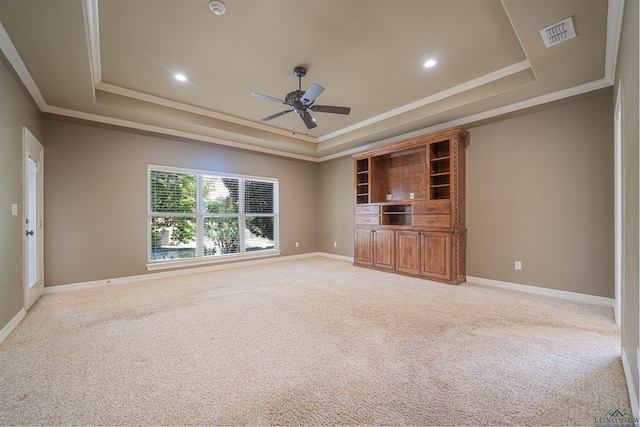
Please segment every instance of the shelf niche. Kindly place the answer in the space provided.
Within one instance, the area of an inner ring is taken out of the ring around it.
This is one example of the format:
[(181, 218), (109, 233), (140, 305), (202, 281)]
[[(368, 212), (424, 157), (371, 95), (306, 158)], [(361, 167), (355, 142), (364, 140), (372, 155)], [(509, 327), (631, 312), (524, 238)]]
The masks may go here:
[(412, 204), (392, 204), (388, 205), (382, 205), (382, 225), (400, 225), (398, 226), (407, 225), (407, 226), (411, 225), (412, 219)]
[(371, 191), (371, 203), (380, 203), (394, 201), (402, 201), (415, 199), (420, 200), (426, 198), (426, 176), (427, 172), (426, 157), (426, 147), (422, 147), (371, 157), (373, 183)]
[(369, 159), (361, 159), (356, 162), (356, 180), (357, 184), (356, 193), (356, 204), (365, 204), (370, 203), (370, 187), (369, 164)]
[(449, 141), (442, 141), (429, 144), (429, 178), (430, 200), (441, 200), (450, 199), (451, 195), (451, 153)]

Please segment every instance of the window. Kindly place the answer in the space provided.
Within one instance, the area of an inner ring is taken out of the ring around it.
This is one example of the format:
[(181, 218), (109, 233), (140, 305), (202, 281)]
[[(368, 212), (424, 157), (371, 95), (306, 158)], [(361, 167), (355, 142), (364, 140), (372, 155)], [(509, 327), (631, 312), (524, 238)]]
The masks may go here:
[(169, 260), (172, 265), (179, 261), (190, 261), (210, 262), (221, 259), (278, 254), (278, 183), (276, 179), (225, 174), (149, 165), (149, 201), (148, 210), (149, 240), (148, 269)]

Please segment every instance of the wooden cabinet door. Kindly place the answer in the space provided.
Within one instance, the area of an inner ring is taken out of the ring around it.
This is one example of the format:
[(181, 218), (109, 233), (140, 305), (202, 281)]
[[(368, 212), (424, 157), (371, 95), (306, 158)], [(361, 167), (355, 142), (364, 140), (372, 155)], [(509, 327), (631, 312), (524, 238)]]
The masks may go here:
[(375, 249), (374, 250), (374, 267), (383, 268), (392, 270), (395, 269), (395, 231), (391, 230), (376, 230), (374, 234)]
[(370, 266), (373, 265), (373, 236), (374, 234), (372, 230), (357, 229), (355, 232), (355, 251), (354, 262), (357, 264), (366, 265)]
[(442, 280), (450, 280), (452, 273), (451, 269), (452, 249), (452, 237), (451, 233), (437, 232), (422, 232), (421, 257), (421, 274), (427, 277)]
[(396, 245), (397, 249), (396, 266), (396, 271), (417, 275), (421, 273), (420, 266), (420, 233), (415, 231), (403, 231), (396, 231)]

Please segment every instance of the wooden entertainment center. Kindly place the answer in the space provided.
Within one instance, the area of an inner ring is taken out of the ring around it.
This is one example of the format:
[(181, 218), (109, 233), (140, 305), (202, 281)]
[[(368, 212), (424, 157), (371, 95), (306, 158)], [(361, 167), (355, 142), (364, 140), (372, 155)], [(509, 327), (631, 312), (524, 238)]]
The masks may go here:
[(355, 230), (354, 265), (384, 270), (452, 284), (459, 284), (466, 281), (465, 162), (466, 137), (470, 134), (461, 126), (402, 141), (354, 155), (355, 211)]

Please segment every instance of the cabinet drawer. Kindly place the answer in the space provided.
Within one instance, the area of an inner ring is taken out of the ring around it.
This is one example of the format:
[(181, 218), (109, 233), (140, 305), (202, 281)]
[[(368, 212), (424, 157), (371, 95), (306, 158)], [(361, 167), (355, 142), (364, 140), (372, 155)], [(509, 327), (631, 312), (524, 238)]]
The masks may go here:
[(378, 215), (380, 212), (380, 207), (376, 205), (372, 206), (356, 206), (355, 211), (356, 215)]
[(425, 227), (446, 228), (450, 228), (450, 215), (413, 215), (413, 227)]
[(356, 225), (379, 225), (380, 223), (380, 217), (378, 216), (356, 216), (355, 221)]
[(444, 201), (434, 201), (419, 203), (414, 204), (414, 214), (419, 215), (450, 215), (451, 204), (449, 200)]

